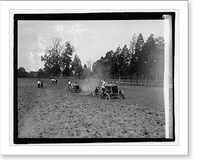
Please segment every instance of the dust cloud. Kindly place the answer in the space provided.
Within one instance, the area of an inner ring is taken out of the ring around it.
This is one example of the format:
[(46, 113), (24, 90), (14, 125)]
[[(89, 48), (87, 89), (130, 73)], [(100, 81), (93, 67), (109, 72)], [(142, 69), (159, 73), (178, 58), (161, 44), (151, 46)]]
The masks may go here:
[(86, 79), (82, 81), (79, 82), (80, 88), (81, 86), (82, 94), (86, 95), (87, 94), (92, 94), (90, 93), (94, 91), (96, 87), (101, 86), (101, 80), (93, 78), (90, 78)]

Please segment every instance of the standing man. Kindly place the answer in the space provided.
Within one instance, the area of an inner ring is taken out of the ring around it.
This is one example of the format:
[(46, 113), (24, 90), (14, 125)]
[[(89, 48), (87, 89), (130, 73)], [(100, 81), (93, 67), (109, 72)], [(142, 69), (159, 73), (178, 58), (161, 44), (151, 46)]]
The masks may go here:
[(102, 84), (101, 88), (102, 88), (103, 93), (104, 95), (105, 91), (106, 80), (104, 79), (105, 80), (101, 80)]
[(71, 90), (71, 82), (72, 81), (68, 80), (68, 90), (72, 91)]
[(39, 87), (40, 89), (41, 83), (40, 78), (37, 82), (38, 89)]
[(71, 85), (71, 81), (69, 79), (68, 84), (69, 88)]
[(43, 80), (41, 80), (41, 88), (43, 88)]

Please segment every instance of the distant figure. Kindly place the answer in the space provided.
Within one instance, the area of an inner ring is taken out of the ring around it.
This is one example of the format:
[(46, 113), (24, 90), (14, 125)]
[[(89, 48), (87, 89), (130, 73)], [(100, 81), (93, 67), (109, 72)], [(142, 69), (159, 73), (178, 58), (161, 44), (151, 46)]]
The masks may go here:
[(105, 91), (106, 80), (104, 79), (105, 80), (101, 80), (102, 84), (101, 88), (102, 88), (103, 93), (104, 95)]
[(43, 88), (43, 80), (41, 80), (41, 88)]
[(40, 78), (37, 82), (38, 89), (39, 87), (40, 89), (41, 83)]
[(71, 85), (71, 81), (69, 79), (68, 84), (69, 88)]
[(55, 79), (52, 79), (52, 84), (54, 84)]
[(57, 84), (57, 79), (54, 79), (55, 84)]

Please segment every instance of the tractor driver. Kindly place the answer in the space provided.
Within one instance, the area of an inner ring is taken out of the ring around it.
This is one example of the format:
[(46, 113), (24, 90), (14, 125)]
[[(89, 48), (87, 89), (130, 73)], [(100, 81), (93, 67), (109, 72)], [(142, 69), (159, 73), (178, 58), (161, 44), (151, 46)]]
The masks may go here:
[(103, 93), (104, 95), (105, 91), (106, 80), (104, 79), (105, 80), (101, 80), (102, 84), (101, 88), (102, 88)]

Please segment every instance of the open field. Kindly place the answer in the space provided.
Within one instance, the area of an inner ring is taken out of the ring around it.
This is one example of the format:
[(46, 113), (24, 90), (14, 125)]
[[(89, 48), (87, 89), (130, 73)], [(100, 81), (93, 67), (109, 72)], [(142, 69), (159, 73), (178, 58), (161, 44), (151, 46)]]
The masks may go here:
[[(89, 91), (85, 93), (72, 93), (67, 90), (67, 79), (58, 79), (58, 84), (52, 84), (50, 79), (44, 79), (44, 88), (37, 88), (37, 79), (24, 79), (20, 78), (18, 81), (18, 137), (21, 138), (106, 138), (110, 137), (115, 138), (164, 138), (165, 133), (164, 110), (164, 102), (163, 87), (152, 87), (136, 86), (120, 85), (119, 88), (125, 91), (125, 100), (115, 99), (108, 100), (90, 96)], [(76, 80), (74, 81), (78, 83), (82, 83), (82, 81)], [(93, 89), (91, 85), (90, 89)]]

